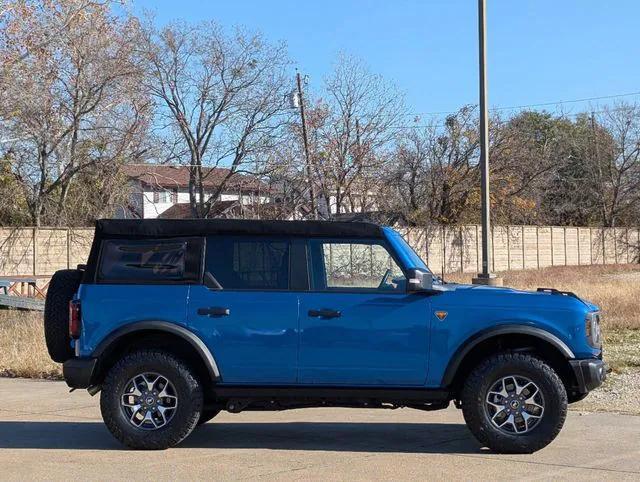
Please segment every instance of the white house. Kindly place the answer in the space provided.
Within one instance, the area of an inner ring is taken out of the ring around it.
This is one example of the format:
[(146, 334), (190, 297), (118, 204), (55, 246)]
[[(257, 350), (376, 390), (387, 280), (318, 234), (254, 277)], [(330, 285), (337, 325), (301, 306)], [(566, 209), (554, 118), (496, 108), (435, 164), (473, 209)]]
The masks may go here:
[[(191, 217), (189, 194), (189, 167), (176, 165), (128, 164), (123, 169), (131, 184), (131, 192), (129, 205), (118, 210), (115, 217), (124, 218), (186, 218)], [(212, 215), (217, 216), (239, 217), (244, 209), (254, 209), (256, 205), (265, 205), (276, 201), (269, 187), (256, 177), (251, 175), (234, 173), (226, 180), (224, 188), (212, 208)], [(203, 184), (206, 198), (212, 196), (231, 172), (228, 168), (203, 168)]]

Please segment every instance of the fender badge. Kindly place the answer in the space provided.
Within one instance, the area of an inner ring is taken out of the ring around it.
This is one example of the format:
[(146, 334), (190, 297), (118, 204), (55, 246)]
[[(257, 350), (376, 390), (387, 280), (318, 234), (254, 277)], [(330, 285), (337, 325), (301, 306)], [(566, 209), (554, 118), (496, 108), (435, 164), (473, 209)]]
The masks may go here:
[(443, 311), (435, 311), (435, 316), (441, 321), (442, 321), (447, 317), (448, 313), (449, 312)]

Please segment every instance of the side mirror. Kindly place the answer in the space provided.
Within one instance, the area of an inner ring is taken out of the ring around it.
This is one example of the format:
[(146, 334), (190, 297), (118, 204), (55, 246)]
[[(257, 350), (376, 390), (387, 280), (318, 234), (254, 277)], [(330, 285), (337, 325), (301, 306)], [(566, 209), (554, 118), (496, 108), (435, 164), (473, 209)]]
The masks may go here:
[(434, 279), (432, 274), (423, 270), (419, 269), (412, 269), (408, 271), (407, 288), (407, 292), (418, 292), (433, 291), (433, 281)]

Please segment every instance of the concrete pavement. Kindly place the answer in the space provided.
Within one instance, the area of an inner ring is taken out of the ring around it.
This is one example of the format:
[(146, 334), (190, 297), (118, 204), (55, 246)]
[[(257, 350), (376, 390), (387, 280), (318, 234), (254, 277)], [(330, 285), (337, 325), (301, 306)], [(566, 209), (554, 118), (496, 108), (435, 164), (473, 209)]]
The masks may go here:
[(605, 413), (570, 413), (561, 435), (547, 448), (533, 455), (497, 455), (481, 449), (466, 428), (460, 412), (452, 408), (437, 413), (409, 410), (310, 409), (263, 413), (222, 414), (196, 431), (179, 447), (161, 452), (126, 451), (107, 431), (100, 418), (97, 396), (92, 398), (83, 390), (69, 394), (64, 383), (0, 378), (0, 480), (110, 480), (117, 479), (190, 480), (201, 479), (334, 480), (516, 479), (537, 480), (578, 478), (640, 480), (640, 417)]

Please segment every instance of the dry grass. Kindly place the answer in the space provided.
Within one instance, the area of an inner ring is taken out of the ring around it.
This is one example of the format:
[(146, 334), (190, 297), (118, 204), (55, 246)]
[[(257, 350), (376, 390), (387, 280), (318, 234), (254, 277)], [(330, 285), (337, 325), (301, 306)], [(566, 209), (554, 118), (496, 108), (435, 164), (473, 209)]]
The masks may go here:
[[(616, 266), (560, 267), (541, 270), (503, 273), (506, 285), (522, 289), (534, 289), (540, 286), (572, 291), (585, 298), (598, 304), (604, 311), (605, 350), (607, 362), (618, 372), (629, 370), (637, 371), (640, 367), (640, 314), (638, 308), (640, 297), (640, 265)], [(45, 346), (41, 313), (10, 310), (0, 310), (0, 376), (43, 378), (61, 378), (61, 366), (50, 360)], [(472, 274), (447, 275), (447, 281), (469, 282)]]
[(37, 312), (29, 312), (13, 310), (0, 310), (0, 376), (57, 379), (61, 378), (61, 366), (50, 359), (45, 344), (43, 328), (42, 314)]

